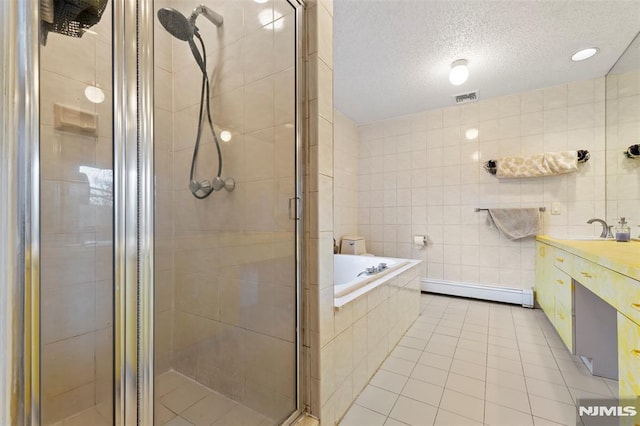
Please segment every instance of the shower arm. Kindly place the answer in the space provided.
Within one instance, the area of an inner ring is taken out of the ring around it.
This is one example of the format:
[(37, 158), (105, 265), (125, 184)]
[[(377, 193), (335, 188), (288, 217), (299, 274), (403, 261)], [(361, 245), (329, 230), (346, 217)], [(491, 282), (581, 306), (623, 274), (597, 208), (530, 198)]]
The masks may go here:
[(222, 26), (223, 22), (223, 17), (219, 14), (210, 9), (204, 5), (200, 5), (195, 8), (190, 16), (189, 21), (195, 28), (195, 22), (198, 16), (201, 15), (208, 19), (211, 22), (218, 27)]

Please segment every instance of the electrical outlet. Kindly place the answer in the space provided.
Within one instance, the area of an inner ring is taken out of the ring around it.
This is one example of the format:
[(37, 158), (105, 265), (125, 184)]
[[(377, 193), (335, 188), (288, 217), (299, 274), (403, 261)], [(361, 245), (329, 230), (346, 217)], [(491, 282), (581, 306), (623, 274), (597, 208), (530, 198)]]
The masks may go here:
[(559, 202), (552, 202), (551, 205), (551, 215), (560, 215), (561, 213), (561, 203)]

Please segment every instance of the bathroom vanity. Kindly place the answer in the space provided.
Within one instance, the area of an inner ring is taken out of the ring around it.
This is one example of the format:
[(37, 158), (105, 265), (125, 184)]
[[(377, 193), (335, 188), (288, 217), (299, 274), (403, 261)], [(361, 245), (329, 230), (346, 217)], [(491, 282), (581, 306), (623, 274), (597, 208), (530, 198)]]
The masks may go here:
[(640, 395), (640, 242), (635, 241), (619, 243), (614, 240), (594, 241), (562, 240), (539, 235), (536, 239), (536, 299), (571, 353), (581, 356), (594, 375), (619, 379), (619, 396), (626, 397)]

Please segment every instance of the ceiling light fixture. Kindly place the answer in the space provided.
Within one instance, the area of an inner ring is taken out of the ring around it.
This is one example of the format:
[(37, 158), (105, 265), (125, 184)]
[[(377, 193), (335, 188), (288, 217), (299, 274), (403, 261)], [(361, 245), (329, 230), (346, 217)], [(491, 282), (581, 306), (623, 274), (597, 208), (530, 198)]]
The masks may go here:
[(457, 86), (463, 84), (467, 80), (469, 75), (469, 71), (467, 65), (467, 61), (464, 59), (460, 59), (455, 61), (451, 64), (451, 70), (449, 76), (449, 80), (452, 84)]
[(580, 50), (575, 53), (571, 56), (571, 60), (575, 62), (585, 60), (593, 56), (597, 53), (599, 49), (595, 47), (590, 47), (592, 48), (588, 48)]

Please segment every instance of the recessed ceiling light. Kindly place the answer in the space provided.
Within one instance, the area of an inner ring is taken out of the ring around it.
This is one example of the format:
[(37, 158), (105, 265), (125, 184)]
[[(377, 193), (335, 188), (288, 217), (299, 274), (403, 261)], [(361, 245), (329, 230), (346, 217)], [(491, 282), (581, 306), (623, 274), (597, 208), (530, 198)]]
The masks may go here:
[(467, 61), (464, 59), (460, 59), (455, 61), (451, 64), (451, 70), (449, 76), (450, 82), (454, 85), (460, 85), (464, 83), (467, 79), (469, 75), (469, 71), (467, 65)]
[(593, 56), (598, 52), (598, 48), (594, 47), (590, 47), (592, 48), (581, 49), (583, 50), (578, 51), (572, 55), (571, 60), (576, 62), (579, 61), (585, 60)]

